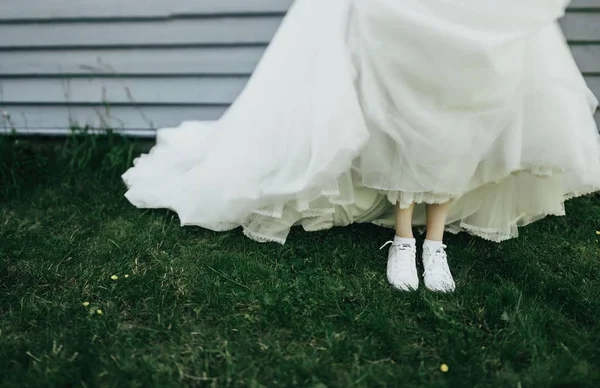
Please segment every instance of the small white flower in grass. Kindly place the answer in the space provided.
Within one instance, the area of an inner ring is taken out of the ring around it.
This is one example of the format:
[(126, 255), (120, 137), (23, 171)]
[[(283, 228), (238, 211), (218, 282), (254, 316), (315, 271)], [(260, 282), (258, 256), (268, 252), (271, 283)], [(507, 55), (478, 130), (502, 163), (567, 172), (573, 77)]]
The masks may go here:
[(97, 309), (96, 312), (98, 315), (103, 315), (103, 311), (101, 309)]
[(447, 364), (441, 364), (440, 369), (441, 372), (446, 373), (449, 371), (449, 368)]
[(125, 278), (129, 278), (129, 274), (125, 274), (124, 277)]
[(82, 304), (84, 307), (88, 307), (90, 304), (90, 302), (86, 301), (85, 300)]
[(113, 280), (118, 280), (118, 276), (116, 275), (112, 275), (111, 278)]

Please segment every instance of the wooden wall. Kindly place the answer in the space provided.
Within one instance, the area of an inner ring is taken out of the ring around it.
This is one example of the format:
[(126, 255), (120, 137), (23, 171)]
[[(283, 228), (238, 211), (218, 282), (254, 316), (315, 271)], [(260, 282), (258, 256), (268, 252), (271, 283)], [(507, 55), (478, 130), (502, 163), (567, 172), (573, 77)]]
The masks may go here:
[[(120, 129), (142, 136), (152, 136), (154, 128), (177, 125), (183, 120), (213, 120), (219, 117), (242, 89), (293, 0), (31, 0), (0, 2), (0, 108), (4, 113), (4, 119), (0, 118), (0, 128), (39, 133), (66, 133), (70, 125)], [(600, 96), (600, 0), (575, 0), (562, 24), (578, 63), (595, 93)], [(10, 114), (10, 124), (5, 118)]]

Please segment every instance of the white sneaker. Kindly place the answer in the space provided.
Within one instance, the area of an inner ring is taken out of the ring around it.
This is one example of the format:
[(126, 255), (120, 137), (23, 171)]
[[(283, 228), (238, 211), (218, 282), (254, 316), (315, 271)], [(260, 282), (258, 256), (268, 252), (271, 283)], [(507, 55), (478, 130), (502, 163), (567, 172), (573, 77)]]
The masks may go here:
[(433, 251), (426, 246), (423, 247), (423, 254), (422, 258), (424, 267), (424, 281), (425, 285), (429, 290), (437, 292), (453, 292), (455, 289), (455, 283), (449, 268), (447, 260), (447, 255), (445, 249), (447, 245), (441, 245), (437, 250)]
[(401, 243), (390, 241), (380, 248), (382, 249), (388, 245), (391, 245), (388, 255), (387, 270), (387, 276), (388, 282), (396, 288), (403, 291), (414, 291), (418, 289), (419, 281), (416, 264), (416, 246), (412, 244)]

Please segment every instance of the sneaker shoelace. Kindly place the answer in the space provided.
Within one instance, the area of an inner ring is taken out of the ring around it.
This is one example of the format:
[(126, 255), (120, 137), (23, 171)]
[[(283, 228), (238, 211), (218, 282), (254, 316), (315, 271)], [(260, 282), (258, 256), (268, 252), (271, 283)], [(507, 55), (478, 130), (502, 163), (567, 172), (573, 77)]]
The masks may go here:
[[(430, 254), (430, 261), (429, 265), (425, 266), (425, 272), (430, 274), (433, 268), (442, 268), (444, 272), (449, 272), (445, 269), (447, 261), (447, 255), (445, 249), (448, 247), (445, 245), (441, 245), (437, 250)], [(438, 264), (442, 264), (441, 266)]]
[(416, 247), (410, 244), (396, 242), (391, 240), (391, 241), (386, 242), (380, 249), (381, 250), (388, 246), (389, 245), (391, 245), (400, 249), (403, 250), (414, 252), (416, 252)]

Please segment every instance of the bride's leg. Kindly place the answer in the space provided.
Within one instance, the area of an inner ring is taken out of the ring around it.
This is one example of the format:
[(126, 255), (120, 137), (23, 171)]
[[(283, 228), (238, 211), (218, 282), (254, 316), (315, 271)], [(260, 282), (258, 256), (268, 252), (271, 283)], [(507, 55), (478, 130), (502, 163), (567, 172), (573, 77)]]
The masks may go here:
[(447, 258), (445, 250), (446, 246), (443, 243), (444, 233), (448, 212), (452, 203), (448, 202), (443, 204), (432, 204), (427, 206), (427, 232), (426, 239), (423, 245), (423, 251), (424, 279), (426, 287), (432, 291), (445, 292), (452, 292), (455, 288), (455, 284), (447, 262)]
[(393, 286), (401, 290), (406, 291), (416, 290), (419, 284), (419, 280), (416, 265), (416, 244), (412, 230), (412, 220), (414, 204), (409, 207), (404, 209), (396, 204), (396, 235), (393, 241), (388, 255), (387, 270), (387, 279)]
[(437, 241), (442, 242), (444, 234), (447, 217), (448, 212), (450, 207), (451, 202), (447, 202), (443, 204), (432, 204), (427, 206), (427, 230), (426, 239), (432, 241)]
[(401, 208), (399, 204), (397, 204), (395, 214), (396, 236), (403, 238), (414, 238), (413, 234), (412, 225), (412, 221), (414, 208), (414, 204), (407, 208)]

